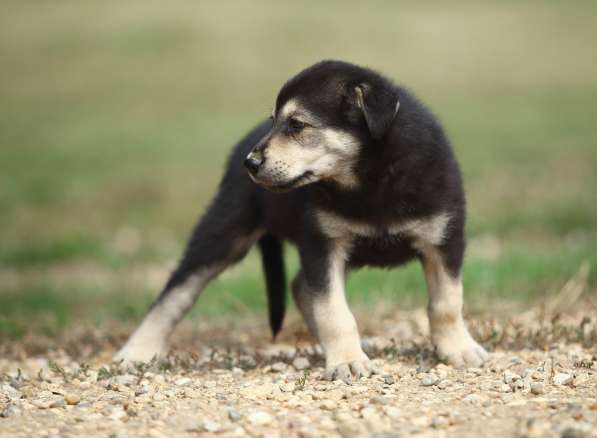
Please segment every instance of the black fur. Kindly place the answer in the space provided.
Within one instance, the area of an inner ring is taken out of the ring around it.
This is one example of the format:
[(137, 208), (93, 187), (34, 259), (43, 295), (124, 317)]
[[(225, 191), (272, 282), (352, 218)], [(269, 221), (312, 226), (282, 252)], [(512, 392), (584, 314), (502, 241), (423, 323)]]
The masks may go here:
[[(300, 96), (301, 101), (328, 126), (341, 128), (357, 138), (362, 145), (354, 171), (359, 182), (358, 188), (346, 189), (331, 181), (320, 181), (283, 193), (273, 193), (255, 184), (242, 166), (246, 156), (272, 128), (272, 121), (264, 121), (237, 145), (228, 162), (227, 169), (215, 199), (195, 229), (183, 258), (162, 292), (161, 299), (175, 286), (181, 283), (192, 273), (206, 266), (225, 265), (241, 259), (253, 242), (243, 240), (259, 229), (265, 230), (266, 236), (260, 242), (266, 276), (272, 332), (275, 336), (281, 327), (285, 303), (283, 262), (280, 241), (288, 241), (298, 246), (305, 281), (313, 291), (326, 289), (327, 277), (328, 241), (315, 222), (313, 214), (315, 210), (327, 210), (343, 217), (368, 223), (381, 229), (390, 224), (448, 211), (451, 217), (446, 238), (439, 249), (452, 275), (459, 276), (464, 250), (465, 201), (459, 168), (448, 140), (440, 124), (428, 109), (408, 90), (394, 84), (374, 71), (339, 61), (323, 61), (303, 71), (286, 83), (279, 94), (276, 105), (279, 110), (291, 98)], [(366, 265), (388, 267), (398, 265), (421, 256), (409, 237), (382, 234), (374, 237), (361, 237), (354, 241), (347, 265), (351, 269)], [(395, 112), (397, 101), (400, 109)]]

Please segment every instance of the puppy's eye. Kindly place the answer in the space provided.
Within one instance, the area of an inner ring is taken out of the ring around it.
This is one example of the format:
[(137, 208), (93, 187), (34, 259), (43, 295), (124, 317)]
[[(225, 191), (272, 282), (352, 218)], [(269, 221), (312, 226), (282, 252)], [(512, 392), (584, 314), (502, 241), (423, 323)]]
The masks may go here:
[(288, 122), (289, 131), (292, 133), (297, 133), (301, 131), (305, 128), (306, 124), (303, 122), (293, 118), (290, 118)]

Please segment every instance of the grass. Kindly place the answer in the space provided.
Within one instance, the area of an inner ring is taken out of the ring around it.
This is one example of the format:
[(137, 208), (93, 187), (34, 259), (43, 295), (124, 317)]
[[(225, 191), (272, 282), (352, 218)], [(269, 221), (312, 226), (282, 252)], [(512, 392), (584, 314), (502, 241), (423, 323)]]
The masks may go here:
[[(595, 34), (592, 18), (597, 7), (593, 2), (578, 2), (575, 7), (555, 2), (431, 2), (320, 3), (179, 2), (166, 8), (161, 2), (74, 2), (59, 0), (46, 4), (29, 0), (4, 2), (0, 16), (0, 101), (0, 334), (16, 338), (29, 330), (61, 330), (76, 321), (99, 325), (111, 320), (138, 320), (165, 280), (197, 215), (203, 210), (215, 190), (227, 152), (240, 137), (270, 111), (277, 89), (289, 76), (310, 63), (326, 57), (341, 58), (376, 67), (415, 90), (442, 119), (452, 139), (463, 168), (469, 203), (468, 235), (471, 243), (464, 274), (467, 293), (480, 306), (502, 299), (538, 300), (561, 287), (585, 263), (589, 263), (588, 293), (596, 291), (597, 197), (597, 148), (594, 125), (597, 114), (597, 66), (593, 61)], [(194, 318), (263, 311), (264, 293), (258, 258), (254, 253), (211, 285), (193, 311)], [(417, 265), (394, 271), (365, 270), (350, 277), (349, 298), (365, 305), (382, 298), (403, 306), (423, 303), (425, 289)], [(296, 255), (290, 250), (289, 272), (296, 268)]]

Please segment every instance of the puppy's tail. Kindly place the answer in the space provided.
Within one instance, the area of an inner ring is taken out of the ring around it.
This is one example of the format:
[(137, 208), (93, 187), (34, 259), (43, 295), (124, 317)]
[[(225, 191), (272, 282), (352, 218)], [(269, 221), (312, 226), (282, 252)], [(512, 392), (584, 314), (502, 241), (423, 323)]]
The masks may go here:
[(281, 329), (284, 318), (286, 307), (286, 283), (282, 244), (279, 239), (270, 234), (266, 234), (260, 239), (258, 243), (261, 253), (262, 261), (266, 282), (266, 286), (268, 302), (269, 322), (274, 340)]

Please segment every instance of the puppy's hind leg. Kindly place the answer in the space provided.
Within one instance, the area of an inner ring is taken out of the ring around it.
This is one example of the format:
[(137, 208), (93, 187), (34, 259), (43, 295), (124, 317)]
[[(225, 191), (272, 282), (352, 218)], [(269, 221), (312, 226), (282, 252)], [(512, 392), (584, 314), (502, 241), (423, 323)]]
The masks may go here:
[(147, 361), (165, 352), (168, 339), (177, 324), (191, 308), (207, 284), (229, 265), (240, 260), (263, 233), (258, 222), (254, 204), (247, 200), (247, 196), (239, 197), (237, 193), (228, 193), (222, 190), (205, 215), (197, 225), (188, 244), (184, 255), (175, 271), (171, 275), (166, 285), (150, 309), (146, 317), (121, 350), (115, 355), (114, 360), (128, 362)]

